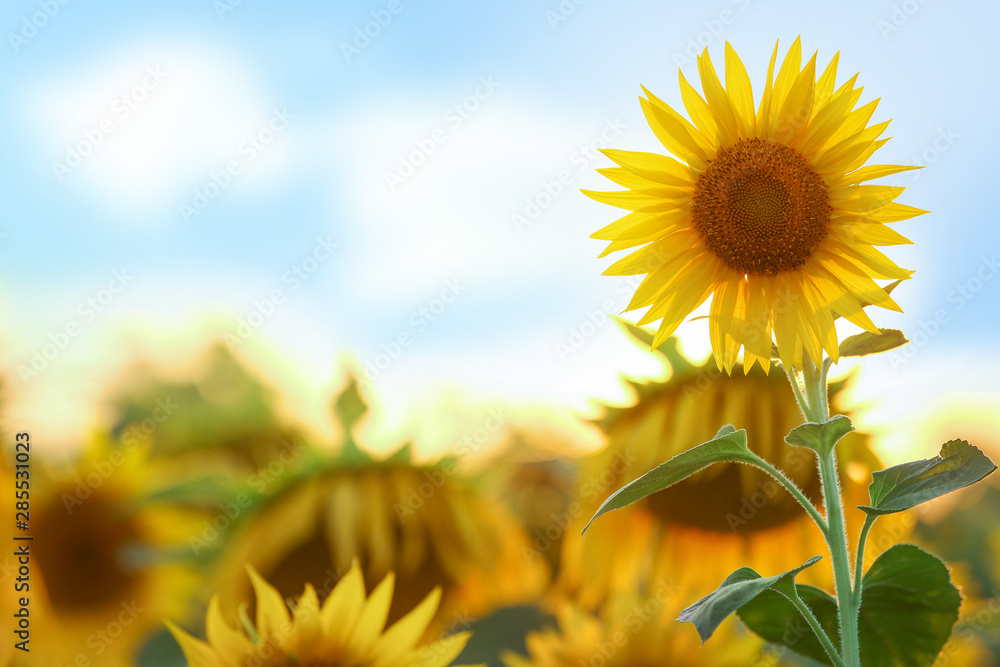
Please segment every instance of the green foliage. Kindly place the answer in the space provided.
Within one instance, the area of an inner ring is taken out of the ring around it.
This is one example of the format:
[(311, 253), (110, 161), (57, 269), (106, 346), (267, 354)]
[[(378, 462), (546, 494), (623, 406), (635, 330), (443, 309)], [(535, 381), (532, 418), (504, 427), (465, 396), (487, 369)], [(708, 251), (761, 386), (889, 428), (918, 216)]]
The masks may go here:
[(743, 567), (730, 574), (722, 583), (717, 590), (683, 610), (678, 617), (678, 621), (694, 623), (702, 641), (706, 641), (726, 618), (768, 589), (794, 591), (794, 577), (801, 571), (815, 564), (821, 557), (815, 556), (799, 567), (771, 577), (763, 577), (751, 568)]
[(951, 440), (943, 445), (940, 454), (934, 458), (906, 463), (873, 473), (873, 481), (869, 487), (870, 506), (860, 506), (862, 510), (871, 515), (883, 515), (907, 510), (917, 505), (978, 482), (996, 470), (996, 466), (981, 450), (964, 440)]
[[(932, 663), (948, 639), (958, 614), (961, 597), (950, 579), (947, 567), (936, 557), (913, 545), (904, 544), (892, 547), (877, 559), (863, 579), (859, 629), (862, 664), (866, 667), (925, 667)], [(800, 654), (827, 665), (831, 662), (799, 612), (787, 599), (774, 592), (765, 592), (739, 609), (738, 616), (753, 631), (768, 641), (783, 645)], [(836, 600), (824, 591), (808, 586), (797, 586), (797, 592), (835, 644), (839, 644)]]
[(748, 449), (745, 430), (732, 430), (732, 426), (722, 427), (714, 439), (690, 449), (674, 457), (618, 490), (603, 503), (587, 526), (603, 514), (629, 505), (651, 494), (669, 487), (696, 473), (714, 463), (721, 462), (730, 462), (754, 464), (760, 459)]
[(812, 449), (824, 457), (828, 455), (840, 440), (848, 433), (854, 430), (850, 419), (844, 415), (838, 415), (824, 423), (807, 422), (793, 429), (785, 438), (785, 442), (793, 446)]

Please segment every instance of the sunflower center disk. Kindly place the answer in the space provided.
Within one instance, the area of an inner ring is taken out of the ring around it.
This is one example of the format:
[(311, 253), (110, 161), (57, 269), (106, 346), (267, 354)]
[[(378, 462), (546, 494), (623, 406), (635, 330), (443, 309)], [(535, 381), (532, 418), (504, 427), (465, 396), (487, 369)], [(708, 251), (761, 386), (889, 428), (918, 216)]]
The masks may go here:
[(772, 275), (800, 267), (826, 235), (831, 214), (826, 183), (795, 149), (771, 141), (758, 139), (741, 139), (733, 146), (720, 152), (697, 181), (693, 201), (693, 221), (706, 244), (729, 268), (745, 273)]

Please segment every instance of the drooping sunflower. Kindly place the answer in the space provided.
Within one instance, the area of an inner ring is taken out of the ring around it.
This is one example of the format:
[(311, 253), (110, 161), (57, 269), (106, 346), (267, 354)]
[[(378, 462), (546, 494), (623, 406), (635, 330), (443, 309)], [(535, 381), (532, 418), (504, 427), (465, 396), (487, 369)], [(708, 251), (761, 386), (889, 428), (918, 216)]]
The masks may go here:
[(108, 667), (129, 667), (135, 663), (135, 652), (158, 626), (162, 615), (179, 616), (187, 607), (189, 596), (198, 585), (194, 570), (174, 556), (196, 524), (193, 513), (149, 498), (157, 483), (155, 469), (150, 467), (147, 447), (119, 448), (102, 436), (96, 436), (80, 458), (66, 467), (48, 466), (41, 462), (33, 465), (31, 518), (30, 523), (32, 562), (31, 597), (33, 625), (42, 641), (32, 641), (31, 658), (44, 665), (82, 664), (82, 659)]
[(927, 212), (894, 201), (905, 188), (865, 183), (916, 167), (864, 164), (889, 139), (880, 139), (889, 121), (868, 126), (878, 100), (856, 108), (862, 93), (855, 76), (835, 88), (839, 53), (817, 78), (816, 54), (802, 67), (800, 39), (795, 40), (776, 73), (777, 43), (770, 62), (762, 94), (756, 108), (747, 71), (732, 47), (726, 43), (724, 88), (706, 51), (696, 59), (703, 91), (700, 95), (680, 72), (681, 96), (690, 121), (643, 87), (642, 110), (654, 134), (673, 156), (617, 150), (603, 151), (620, 167), (598, 170), (626, 191), (584, 193), (594, 199), (632, 212), (592, 235), (610, 243), (603, 254), (643, 246), (606, 269), (605, 275), (645, 275), (626, 310), (649, 307), (639, 325), (661, 320), (653, 347), (666, 340), (692, 311), (712, 296), (709, 318), (711, 344), (719, 367), (731, 372), (742, 346), (746, 371), (757, 361), (766, 372), (771, 364), (772, 332), (782, 364), (802, 368), (804, 352), (819, 366), (824, 350), (835, 362), (839, 355), (834, 319), (838, 314), (868, 331), (879, 332), (862, 307), (872, 305), (901, 310), (876, 280), (906, 279), (911, 275), (874, 247), (910, 242), (886, 225)]
[(290, 609), (280, 592), (249, 567), (249, 574), (256, 597), (256, 623), (251, 625), (247, 619), (242, 630), (229, 625), (222, 613), (218, 597), (210, 603), (207, 618), (207, 643), (195, 638), (169, 621), (168, 626), (180, 644), (190, 667), (333, 667), (343, 665), (362, 667), (391, 667), (411, 665), (415, 667), (445, 667), (463, 650), (470, 633), (451, 634), (426, 645), (419, 642), (435, 614), (441, 595), (440, 589), (433, 589), (425, 599), (386, 629), (393, 596), (394, 576), (389, 573), (367, 597), (362, 571), (356, 562), (322, 602), (314, 587), (307, 583), (302, 594)]
[[(797, 567), (813, 556), (828, 554), (823, 537), (810, 518), (784, 488), (756, 468), (735, 464), (716, 464), (671, 487), (595, 521), (583, 537), (579, 532), (603, 501), (617, 489), (679, 453), (712, 438), (721, 426), (729, 424), (746, 429), (750, 448), (779, 467), (818, 505), (822, 496), (813, 452), (784, 444), (783, 437), (803, 419), (785, 376), (754, 368), (747, 374), (728, 375), (718, 370), (711, 359), (696, 365), (679, 353), (674, 337), (659, 347), (656, 354), (670, 363), (670, 374), (666, 382), (632, 383), (638, 400), (629, 407), (607, 409), (598, 424), (608, 444), (583, 465), (578, 481), (577, 499), (581, 507), (575, 527), (568, 529), (557, 588), (590, 610), (602, 604), (614, 591), (629, 590), (635, 579), (668, 580), (687, 591), (676, 598), (676, 612), (711, 591), (732, 572), (745, 564), (766, 576)], [(870, 472), (882, 468), (865, 435), (853, 431), (838, 444), (843, 491), (847, 508), (866, 503)], [(800, 582), (831, 587), (829, 568), (815, 567), (800, 573)], [(876, 526), (868, 539), (870, 546), (884, 541), (883, 531), (893, 531), (894, 543), (901, 537), (899, 523), (892, 520)], [(845, 515), (849, 531), (855, 540), (865, 515), (850, 508)], [(830, 400), (839, 413), (844, 381), (830, 385)]]
[(443, 601), (432, 631), (483, 614), (497, 607), (535, 599), (549, 582), (550, 572), (543, 559), (532, 561), (521, 555), (529, 539), (506, 508), (490, 499), (448, 462), (424, 465), (412, 462), (405, 450), (385, 460), (375, 460), (357, 450), (346, 459), (287, 488), (252, 514), (236, 530), (217, 564), (219, 594), (223, 612), (231, 615), (248, 591), (243, 566), (249, 563), (286, 597), (298, 595), (305, 583), (311, 583), (324, 596), (356, 559), (369, 587), (394, 571), (396, 592), (389, 614), (390, 622), (399, 618), (437, 587), (442, 588)]

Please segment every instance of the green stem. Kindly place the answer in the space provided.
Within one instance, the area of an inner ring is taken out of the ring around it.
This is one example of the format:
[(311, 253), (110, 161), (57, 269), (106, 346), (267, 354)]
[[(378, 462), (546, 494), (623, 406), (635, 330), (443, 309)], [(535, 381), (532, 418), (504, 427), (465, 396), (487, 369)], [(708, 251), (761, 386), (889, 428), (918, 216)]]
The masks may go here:
[(829, 637), (816, 618), (812, 611), (800, 598), (795, 587), (794, 583), (792, 583), (791, 594), (782, 590), (784, 595), (796, 608), (805, 619), (827, 653), (835, 667), (845, 667), (845, 664)]
[(870, 530), (877, 518), (877, 515), (867, 514), (859, 539), (858, 548), (856, 558), (854, 577), (854, 600), (857, 610), (860, 611), (862, 592), (862, 579), (864, 570), (863, 563), (864, 555), (867, 538)]
[[(845, 667), (860, 667), (860, 654), (858, 634), (858, 609), (852, 589), (852, 581), (850, 559), (840, 491), (836, 453), (835, 448), (830, 446), (828, 454), (818, 456), (822, 493), (826, 514), (827, 529), (824, 533), (831, 554), (838, 605), (842, 653)], [(824, 423), (830, 420), (827, 390), (827, 374), (831, 363), (826, 359), (819, 369), (806, 354), (802, 369), (805, 388), (806, 414), (808, 419), (816, 423)]]
[(789, 479), (778, 469), (765, 460), (754, 454), (756, 461), (753, 465), (767, 472), (784, 486), (806, 511), (826, 535), (828, 529), (827, 522), (817, 508), (803, 492)]

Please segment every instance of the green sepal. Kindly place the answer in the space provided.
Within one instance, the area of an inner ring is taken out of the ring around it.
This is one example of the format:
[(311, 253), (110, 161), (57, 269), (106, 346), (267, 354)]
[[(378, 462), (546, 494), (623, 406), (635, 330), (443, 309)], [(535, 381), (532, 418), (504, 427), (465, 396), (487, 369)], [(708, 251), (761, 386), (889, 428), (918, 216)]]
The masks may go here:
[(793, 446), (811, 449), (825, 457), (846, 434), (854, 430), (853, 426), (849, 418), (844, 415), (836, 415), (830, 420), (824, 423), (807, 422), (793, 429), (785, 438), (786, 443)]
[(966, 441), (955, 439), (944, 444), (938, 456), (929, 459), (905, 463), (873, 473), (873, 480), (869, 487), (870, 505), (858, 507), (870, 515), (881, 515), (899, 512), (978, 482), (996, 470), (997, 466), (980, 450)]
[(729, 462), (753, 464), (759, 460), (747, 447), (746, 430), (728, 430), (732, 428), (724, 426), (716, 437), (709, 441), (694, 447), (674, 457), (621, 488), (605, 500), (584, 529), (584, 534), (592, 522), (607, 512), (622, 508), (656, 492), (669, 487), (687, 478), (714, 463), (721, 462)]
[(703, 642), (707, 640), (727, 617), (768, 589), (779, 590), (787, 586), (795, 587), (794, 577), (801, 571), (811, 566), (821, 559), (821, 556), (815, 556), (799, 567), (771, 577), (763, 577), (751, 568), (743, 567), (730, 574), (715, 591), (683, 610), (677, 620), (694, 624)]

